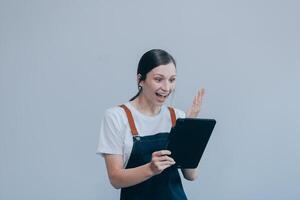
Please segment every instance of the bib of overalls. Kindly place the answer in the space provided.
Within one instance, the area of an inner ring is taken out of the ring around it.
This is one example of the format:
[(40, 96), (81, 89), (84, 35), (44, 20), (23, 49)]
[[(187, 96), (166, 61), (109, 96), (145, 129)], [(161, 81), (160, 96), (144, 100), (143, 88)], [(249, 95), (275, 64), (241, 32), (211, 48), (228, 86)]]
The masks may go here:
[[(159, 174), (152, 177), (143, 182), (130, 187), (122, 188), (121, 193), (120, 200), (125, 200), (183, 200), (187, 199), (182, 186), (181, 179), (177, 167), (173, 165), (165, 170)], [(126, 113), (131, 130), (133, 138), (133, 145), (131, 153), (127, 164), (126, 169), (133, 168), (149, 163), (151, 161), (153, 152), (165, 149), (167, 145), (169, 137), (169, 132), (158, 133), (148, 136), (139, 136), (130, 110), (124, 105), (120, 105)], [(171, 117), (172, 126), (174, 126), (176, 121), (176, 117), (174, 109), (170, 107), (168, 107)]]

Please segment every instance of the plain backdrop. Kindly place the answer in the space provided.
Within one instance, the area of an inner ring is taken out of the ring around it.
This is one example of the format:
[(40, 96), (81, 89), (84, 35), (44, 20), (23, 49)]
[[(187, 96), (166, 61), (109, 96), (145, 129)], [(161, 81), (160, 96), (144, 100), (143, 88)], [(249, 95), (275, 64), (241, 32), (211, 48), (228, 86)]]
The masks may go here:
[(105, 109), (127, 101), (137, 92), (136, 77), (137, 64), (143, 53), (154, 48), (166, 49), (177, 60), (177, 86), (174, 98), (166, 103), (186, 111), (199, 87), (207, 89), (199, 118), (216, 118), (217, 124), (199, 166), (200, 178), (193, 182), (182, 180), (189, 199), (228, 200), (296, 200), (300, 198), (300, 172), (299, 117), (300, 53), (299, 1), (285, 0), (228, 0), (193, 1), (155, 0), (150, 1), (58, 0), (0, 0), (0, 200), (75, 200), (118, 199), (120, 191), (113, 188), (109, 183), (103, 158), (96, 154), (100, 125)]

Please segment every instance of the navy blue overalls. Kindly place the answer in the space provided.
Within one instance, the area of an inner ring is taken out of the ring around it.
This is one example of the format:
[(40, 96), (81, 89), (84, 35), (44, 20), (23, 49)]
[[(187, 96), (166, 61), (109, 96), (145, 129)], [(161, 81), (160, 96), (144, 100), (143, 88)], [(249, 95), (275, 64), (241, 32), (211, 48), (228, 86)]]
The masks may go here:
[[(161, 173), (152, 177), (145, 181), (136, 185), (130, 187), (122, 188), (120, 198), (122, 200), (183, 200), (187, 199), (182, 186), (181, 179), (177, 167), (174, 165), (164, 170), (162, 173)], [(124, 105), (119, 105), (124, 109), (126, 113), (131, 130), (133, 138), (133, 146), (132, 151), (127, 164), (126, 169), (131, 168), (137, 167), (148, 163), (151, 161), (153, 152), (165, 149), (168, 142), (169, 132), (162, 133), (158, 133), (154, 135), (139, 137), (130, 109)], [(174, 109), (170, 107), (168, 107), (171, 116), (172, 126), (174, 126), (176, 121), (176, 117)]]

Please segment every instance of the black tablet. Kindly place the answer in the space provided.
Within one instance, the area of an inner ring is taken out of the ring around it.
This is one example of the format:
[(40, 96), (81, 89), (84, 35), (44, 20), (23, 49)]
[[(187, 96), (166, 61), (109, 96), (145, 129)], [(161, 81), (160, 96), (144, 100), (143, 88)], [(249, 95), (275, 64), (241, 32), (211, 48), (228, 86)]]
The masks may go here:
[(189, 118), (178, 118), (176, 121), (176, 125), (171, 129), (169, 137), (169, 142), (166, 148), (171, 151), (171, 156), (175, 161), (178, 168), (196, 168), (199, 163), (203, 153), (211, 135), (217, 120), (211, 119)]

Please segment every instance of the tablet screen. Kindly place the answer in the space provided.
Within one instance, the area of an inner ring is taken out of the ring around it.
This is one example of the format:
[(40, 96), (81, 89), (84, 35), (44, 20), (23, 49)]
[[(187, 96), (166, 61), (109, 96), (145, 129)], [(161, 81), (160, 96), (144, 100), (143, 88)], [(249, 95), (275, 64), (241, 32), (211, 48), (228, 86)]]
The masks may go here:
[(209, 139), (216, 123), (216, 120), (212, 119), (187, 118), (186, 118), (178, 118), (176, 121), (176, 125), (171, 129), (169, 137), (169, 142), (166, 148), (171, 151), (171, 156), (175, 161), (178, 168), (196, 168), (198, 165), (202, 156)]

